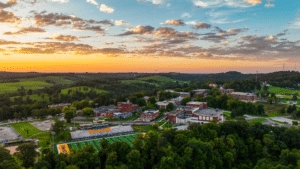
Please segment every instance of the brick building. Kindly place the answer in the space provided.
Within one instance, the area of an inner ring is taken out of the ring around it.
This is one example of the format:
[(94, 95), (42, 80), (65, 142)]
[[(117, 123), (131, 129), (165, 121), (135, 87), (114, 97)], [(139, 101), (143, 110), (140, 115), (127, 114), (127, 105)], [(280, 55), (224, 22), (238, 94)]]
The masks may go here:
[(207, 102), (200, 102), (192, 101), (190, 102), (189, 102), (185, 105), (187, 106), (194, 107), (198, 107), (200, 109), (206, 109), (207, 107)]
[(147, 110), (142, 113), (141, 113), (140, 117), (142, 121), (146, 121), (148, 122), (154, 119), (158, 116), (159, 116), (159, 112), (158, 110), (154, 110), (151, 109)]
[(122, 112), (128, 112), (138, 108), (138, 105), (137, 104), (133, 104), (129, 102), (118, 102), (117, 105), (117, 109), (118, 109)]
[(175, 105), (180, 105), (182, 100), (183, 100), (184, 97), (179, 96), (179, 97), (171, 99), (171, 101), (175, 103)]
[(230, 94), (234, 92), (234, 89), (226, 89), (220, 88), (220, 91), (222, 95), (226, 94)]
[(200, 121), (204, 123), (201, 124), (205, 123), (209, 123), (208, 122), (214, 119), (217, 123), (221, 121), (223, 121), (223, 110), (213, 109), (202, 109), (200, 110), (201, 109), (197, 110), (197, 111), (193, 113), (193, 116), (197, 118), (199, 122)]
[(251, 93), (238, 92), (234, 92), (230, 94), (233, 98), (238, 99), (244, 101), (256, 102), (257, 100), (257, 96), (255, 94)]
[(197, 95), (206, 96), (208, 94), (209, 90), (210, 89), (195, 89), (197, 90), (192, 90), (195, 92), (194, 97), (199, 96)]

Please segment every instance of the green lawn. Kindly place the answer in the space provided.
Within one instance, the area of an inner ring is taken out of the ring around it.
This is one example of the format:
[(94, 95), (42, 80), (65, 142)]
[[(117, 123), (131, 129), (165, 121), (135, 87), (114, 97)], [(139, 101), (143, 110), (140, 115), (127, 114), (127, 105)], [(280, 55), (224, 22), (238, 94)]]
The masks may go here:
[(168, 128), (172, 128), (173, 124), (174, 123), (167, 122), (169, 123), (164, 123), (166, 124), (162, 126), (162, 128), (167, 129)]
[(165, 119), (157, 123), (159, 127), (160, 126), (163, 125), (166, 121)]
[[(298, 93), (300, 96), (300, 91), (298, 90), (293, 90), (285, 89), (278, 87), (270, 86), (268, 89), (269, 92), (277, 94), (281, 94), (283, 95), (285, 94), (290, 95), (294, 93)], [(263, 91), (263, 86), (262, 89)]]
[[(22, 122), (20, 123), (14, 123), (10, 124), (17, 132), (25, 138), (39, 133), (42, 132), (35, 127), (34, 126), (27, 122)], [(27, 131), (25, 130), (28, 130), (28, 134), (27, 136)]]
[(53, 85), (53, 84), (43, 82), (39, 81), (27, 81), (23, 82), (9, 83), (0, 83), (0, 94), (5, 92), (10, 93), (15, 92), (23, 86), (26, 90), (31, 89), (33, 90), (38, 89), (44, 87), (49, 87)]
[(250, 120), (249, 123), (253, 123), (256, 122), (261, 123), (267, 120), (268, 119), (262, 118), (258, 119)]
[(52, 141), (52, 139), (50, 131), (46, 131), (48, 132), (41, 132), (29, 138), (32, 139), (36, 139), (40, 140), (38, 142), (38, 146), (44, 148), (48, 146), (49, 146)]
[(87, 93), (91, 91), (92, 89), (97, 92), (97, 94), (103, 93), (107, 93), (107, 91), (102, 90), (89, 87), (86, 88), (89, 90), (84, 90), (84, 86), (79, 86), (81, 87), (76, 87), (68, 88), (61, 90), (61, 94), (68, 94), (68, 91), (71, 90), (73, 91), (71, 92), (76, 92), (76, 90), (83, 93)]
[[(178, 81), (179, 83), (183, 83), (185, 82), (189, 84), (191, 82), (189, 81), (183, 81), (172, 79), (168, 77), (160, 76), (147, 76), (149, 77), (138, 78), (134, 80), (122, 80), (122, 83), (130, 84), (133, 83), (146, 83), (154, 85), (158, 87), (159, 86), (165, 84), (163, 83), (172, 82)], [(152, 83), (146, 81), (150, 80), (157, 81)]]
[(269, 116), (269, 117), (273, 117), (280, 116), (280, 114), (278, 112), (284, 107), (286, 107), (286, 105), (280, 104), (270, 104), (263, 102), (258, 102), (255, 104), (261, 104), (263, 105), (265, 110), (265, 114)]
[(146, 83), (154, 85), (157, 87), (161, 86), (160, 85), (156, 83), (150, 83), (145, 81), (139, 80), (122, 80), (121, 82), (125, 84), (138, 83)]
[(133, 126), (131, 127), (135, 130), (133, 131), (142, 131), (147, 132), (152, 130), (153, 131), (158, 131), (151, 126), (153, 125), (146, 125), (144, 126)]

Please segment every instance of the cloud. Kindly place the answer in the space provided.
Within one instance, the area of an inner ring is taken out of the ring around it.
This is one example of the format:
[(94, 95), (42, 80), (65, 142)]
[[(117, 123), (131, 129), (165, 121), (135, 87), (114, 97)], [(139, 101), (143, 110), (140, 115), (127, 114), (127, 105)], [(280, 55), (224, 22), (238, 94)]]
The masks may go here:
[(51, 39), (61, 41), (77, 41), (80, 39), (75, 36), (67, 35), (56, 34), (58, 35), (55, 35), (44, 39)]
[(195, 6), (206, 8), (220, 7), (224, 6), (235, 7), (249, 7), (254, 6), (261, 3), (262, 0), (192, 0)]
[(154, 4), (155, 5), (159, 5), (163, 4), (165, 0), (136, 0), (139, 2), (150, 2)]
[(196, 25), (197, 24), (196, 21), (188, 21), (184, 23), (187, 24)]
[(187, 18), (193, 17), (188, 13), (182, 13), (181, 17), (184, 18), (186, 17)]
[(294, 21), (290, 24), (289, 28), (296, 29), (300, 29), (300, 17), (296, 17)]
[(211, 25), (203, 22), (199, 22), (193, 26), (192, 27), (192, 28), (197, 30), (202, 29), (208, 29), (212, 26)]
[(245, 2), (250, 4), (254, 6), (258, 4), (262, 3), (262, 0), (242, 0)]
[(69, 0), (49, 0), (53, 2), (65, 3), (69, 2)]
[(86, 30), (98, 32), (98, 33), (101, 32), (103, 33), (105, 31), (100, 24), (105, 25), (109, 25), (114, 26), (114, 25), (111, 21), (105, 20), (101, 21), (89, 20), (85, 20), (81, 18), (71, 15), (57, 14), (59, 13), (52, 13), (46, 14), (46, 11), (44, 11), (39, 13), (33, 12), (34, 14), (35, 25), (40, 26), (47, 26), (51, 25), (58, 26), (67, 26), (77, 30)]
[(115, 43), (114, 42), (103, 42), (107, 45), (111, 45)]
[(180, 19), (178, 20), (167, 20), (164, 24), (176, 26), (185, 26), (185, 23)]
[(100, 9), (101, 12), (109, 13), (113, 13), (114, 11), (114, 9), (105, 5), (106, 4), (101, 4)]
[(17, 4), (18, 4), (16, 0), (8, 0), (7, 3), (4, 3), (0, 2), (0, 9), (2, 9), (15, 6)]
[(269, 8), (270, 7), (274, 7), (275, 5), (276, 4), (271, 4), (270, 2), (275, 0), (267, 0), (268, 3), (264, 5), (265, 7)]
[(240, 33), (248, 31), (248, 27), (244, 28), (230, 29), (226, 31), (223, 30), (218, 27), (215, 27), (215, 30), (220, 33), (219, 34), (213, 33), (202, 34), (204, 35), (206, 35), (201, 38), (201, 40), (203, 40), (210, 41), (216, 43), (221, 43), (223, 41), (227, 40), (228, 37), (238, 35)]
[(14, 23), (19, 24), (21, 21), (21, 19), (13, 13), (11, 12), (5, 11), (1, 9), (0, 10), (0, 22), (3, 23)]
[(129, 28), (128, 31), (122, 34), (117, 35), (120, 36), (125, 36), (137, 34), (143, 35), (141, 34), (152, 34), (154, 29), (154, 27), (150, 26), (142, 26), (140, 25), (135, 28)]
[(129, 25), (131, 23), (129, 22), (125, 22), (122, 20), (115, 20), (115, 24), (118, 25), (123, 25), (124, 24)]
[(87, 0), (87, 2), (92, 4), (98, 6), (98, 3), (94, 0)]
[(31, 26), (29, 27), (24, 28), (26, 27), (15, 27), (21, 30), (18, 31), (16, 32), (4, 32), (3, 35), (19, 35), (31, 33), (45, 33), (46, 31), (44, 29)]

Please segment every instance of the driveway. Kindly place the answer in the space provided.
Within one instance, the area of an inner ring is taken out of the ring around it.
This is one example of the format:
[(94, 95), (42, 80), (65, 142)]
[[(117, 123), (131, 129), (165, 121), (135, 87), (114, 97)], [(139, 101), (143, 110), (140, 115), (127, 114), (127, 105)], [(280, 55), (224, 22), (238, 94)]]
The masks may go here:
[(283, 116), (279, 116), (281, 117), (271, 117), (272, 120), (275, 120), (281, 122), (288, 122), (288, 124), (292, 124), (293, 120), (294, 121), (296, 120), (289, 119)]

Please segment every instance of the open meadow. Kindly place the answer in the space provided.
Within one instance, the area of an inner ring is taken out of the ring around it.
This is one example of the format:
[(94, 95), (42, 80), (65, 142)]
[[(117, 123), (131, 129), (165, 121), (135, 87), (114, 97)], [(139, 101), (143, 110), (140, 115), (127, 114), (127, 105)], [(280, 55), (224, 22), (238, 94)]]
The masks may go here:
[(26, 90), (33, 89), (31, 90), (35, 90), (44, 87), (49, 87), (53, 85), (53, 84), (48, 83), (39, 81), (23, 81), (25, 82), (8, 83), (0, 83), (0, 94), (6, 93), (11, 93), (15, 92), (23, 86)]

